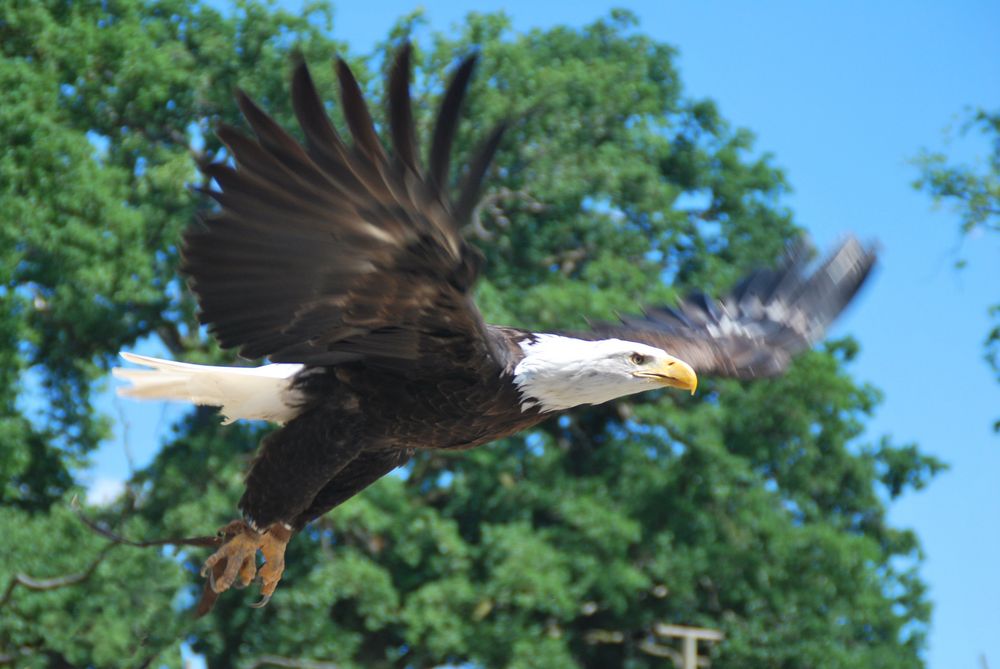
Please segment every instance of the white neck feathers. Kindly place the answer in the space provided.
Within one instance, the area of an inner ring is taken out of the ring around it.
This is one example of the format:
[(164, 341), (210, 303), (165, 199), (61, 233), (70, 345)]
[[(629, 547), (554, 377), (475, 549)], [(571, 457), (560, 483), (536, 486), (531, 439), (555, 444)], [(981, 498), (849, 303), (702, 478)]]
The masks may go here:
[(521, 395), (521, 411), (538, 406), (543, 412), (559, 411), (586, 404), (600, 404), (619, 397), (648, 389), (649, 385), (636, 383), (623, 362), (629, 351), (639, 350), (663, 353), (659, 350), (641, 344), (614, 339), (591, 341), (551, 334), (540, 334), (519, 343), (525, 357), (515, 367), (513, 380)]

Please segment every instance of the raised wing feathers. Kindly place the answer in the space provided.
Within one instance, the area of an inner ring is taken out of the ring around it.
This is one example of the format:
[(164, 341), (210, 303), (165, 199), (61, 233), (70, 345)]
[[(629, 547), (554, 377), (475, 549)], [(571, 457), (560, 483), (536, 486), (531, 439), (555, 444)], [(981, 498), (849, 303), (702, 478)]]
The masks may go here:
[[(465, 219), (457, 217), (441, 185), (447, 181), (447, 159), (437, 153), (451, 148), (458, 113), (475, 58), (463, 61), (443, 100), (432, 151), (433, 183), (421, 177), (409, 92), (410, 48), (402, 48), (389, 76), (389, 116), (394, 155), (390, 158), (376, 134), (369, 111), (353, 74), (342, 60), (336, 66), (351, 145), (344, 142), (328, 118), (305, 63), (296, 66), (292, 81), (293, 105), (306, 141), (303, 147), (241, 91), (236, 99), (255, 137), (224, 125), (217, 132), (234, 158), (235, 167), (220, 162), (203, 168), (219, 187), (207, 192), (221, 207), (185, 235), (181, 266), (198, 298), (201, 318), (224, 347), (239, 347), (241, 355), (252, 358), (268, 356), (274, 361), (328, 364), (360, 358), (384, 365), (440, 364), (439, 357), (457, 358), (485, 348), (483, 322), (468, 293), (478, 273), (480, 255), (459, 234)], [(479, 184), (496, 148), (500, 133), (495, 132), (476, 156), (460, 198), (460, 212), (472, 212), (466, 201), (478, 197)]]
[(446, 191), (451, 149), (457, 127), (459, 108), (467, 89), (475, 62), (474, 58), (467, 58), (458, 68), (453, 76), (451, 84), (447, 90), (434, 128), (429, 162), (430, 170), (428, 182), (437, 194), (441, 195)]
[(729, 294), (718, 301), (701, 294), (691, 295), (673, 308), (663, 307), (647, 310), (643, 316), (623, 317), (620, 325), (597, 326), (590, 336), (613, 337), (657, 346), (691, 364), (698, 373), (747, 379), (775, 375), (784, 371), (794, 355), (808, 348), (822, 337), (826, 329), (852, 299), (869, 275), (876, 261), (875, 250), (863, 247), (855, 238), (848, 238), (810, 274), (810, 249), (803, 244), (793, 247), (781, 268), (754, 271), (737, 284)]
[(407, 43), (401, 48), (390, 72), (389, 85), (389, 119), (391, 135), (397, 158), (402, 162), (404, 166), (416, 175), (420, 173), (416, 134), (409, 92), (410, 63), (412, 52), (411, 46)]

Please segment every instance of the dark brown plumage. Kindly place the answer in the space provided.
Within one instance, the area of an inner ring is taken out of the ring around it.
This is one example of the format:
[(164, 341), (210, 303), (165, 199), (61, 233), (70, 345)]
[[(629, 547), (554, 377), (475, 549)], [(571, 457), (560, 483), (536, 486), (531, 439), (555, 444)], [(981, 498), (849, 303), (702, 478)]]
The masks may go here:
[(128, 355), (157, 371), (119, 370), (137, 385), (125, 393), (140, 397), (181, 398), (221, 406), (228, 418), (263, 418), (286, 423), (266, 438), (249, 473), (240, 506), (249, 525), (244, 533), (228, 528), (229, 542), (205, 564), (215, 593), (253, 574), (253, 554), (258, 548), (272, 555), (263, 590), (267, 599), (281, 575), (279, 560), (288, 534), (347, 499), (424, 448), (466, 449), (516, 432), (564, 409), (665, 385), (695, 389), (695, 372), (747, 378), (783, 372), (792, 356), (815, 342), (856, 293), (875, 263), (875, 254), (849, 238), (811, 274), (805, 248), (794, 248), (782, 268), (752, 273), (720, 302), (697, 294), (673, 308), (662, 307), (575, 335), (540, 334), (485, 324), (470, 295), (481, 266), (481, 255), (461, 236), (506, 125), (497, 126), (473, 155), (454, 204), (448, 196), (451, 149), (475, 57), (460, 63), (443, 98), (431, 139), (426, 170), (420, 160), (408, 87), (411, 51), (407, 45), (398, 52), (388, 78), (390, 152), (382, 146), (358, 84), (343, 60), (335, 64), (350, 143), (344, 142), (328, 118), (305, 63), (294, 68), (291, 99), (306, 142), (302, 146), (241, 91), (236, 100), (255, 136), (224, 125), (217, 131), (236, 163), (204, 166), (218, 188), (207, 191), (219, 207), (184, 236), (181, 268), (198, 299), (201, 320), (224, 348), (238, 348), (242, 356), (287, 364), (250, 370), (208, 368)]

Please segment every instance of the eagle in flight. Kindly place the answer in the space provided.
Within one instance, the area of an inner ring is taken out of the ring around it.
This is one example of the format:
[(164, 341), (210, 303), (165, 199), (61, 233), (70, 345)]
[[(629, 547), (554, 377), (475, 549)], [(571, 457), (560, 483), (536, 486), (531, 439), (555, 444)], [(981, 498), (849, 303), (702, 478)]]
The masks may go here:
[[(409, 91), (411, 47), (399, 49), (388, 76), (388, 127), (392, 151), (383, 148), (355, 77), (342, 59), (335, 64), (350, 142), (345, 142), (329, 119), (304, 62), (295, 67), (291, 98), (305, 141), (300, 144), (241, 91), (236, 99), (254, 137), (224, 124), (217, 131), (235, 162), (201, 166), (217, 187), (207, 191), (219, 206), (183, 236), (181, 269), (198, 300), (201, 320), (222, 345), (249, 359), (267, 358), (273, 363), (254, 368), (204, 366), (121, 353), (126, 360), (146, 368), (117, 368), (114, 374), (133, 383), (118, 393), (133, 398), (179, 400), (220, 407), (225, 420), (266, 420), (282, 425), (263, 439), (238, 505), (243, 517), (223, 528), (224, 543), (204, 562), (205, 590), (199, 612), (209, 610), (219, 593), (260, 576), (263, 606), (271, 597), (283, 573), (285, 545), (297, 531), (403, 464), (419, 449), (467, 449), (511, 435), (567, 410), (667, 386), (695, 392), (698, 374), (750, 379), (782, 373), (794, 355), (812, 346), (857, 292), (875, 264), (875, 253), (850, 237), (813, 269), (805, 245), (791, 248), (781, 267), (752, 272), (719, 301), (700, 295), (581, 333), (542, 333), (485, 323), (472, 297), (483, 257), (461, 234), (478, 202), (481, 185), (506, 126), (495, 127), (472, 156), (455, 198), (449, 195), (450, 151), (476, 57), (465, 58), (453, 75), (437, 114), (426, 167), (420, 160)], [(258, 572), (257, 551), (265, 558)]]

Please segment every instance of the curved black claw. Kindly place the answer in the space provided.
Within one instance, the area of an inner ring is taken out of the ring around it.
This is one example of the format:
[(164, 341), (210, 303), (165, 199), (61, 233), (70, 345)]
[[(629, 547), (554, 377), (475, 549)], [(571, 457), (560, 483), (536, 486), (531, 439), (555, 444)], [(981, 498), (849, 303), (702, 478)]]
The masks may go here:
[(268, 604), (272, 597), (272, 595), (264, 595), (260, 601), (254, 603), (249, 605), (252, 608), (259, 609), (264, 607)]

